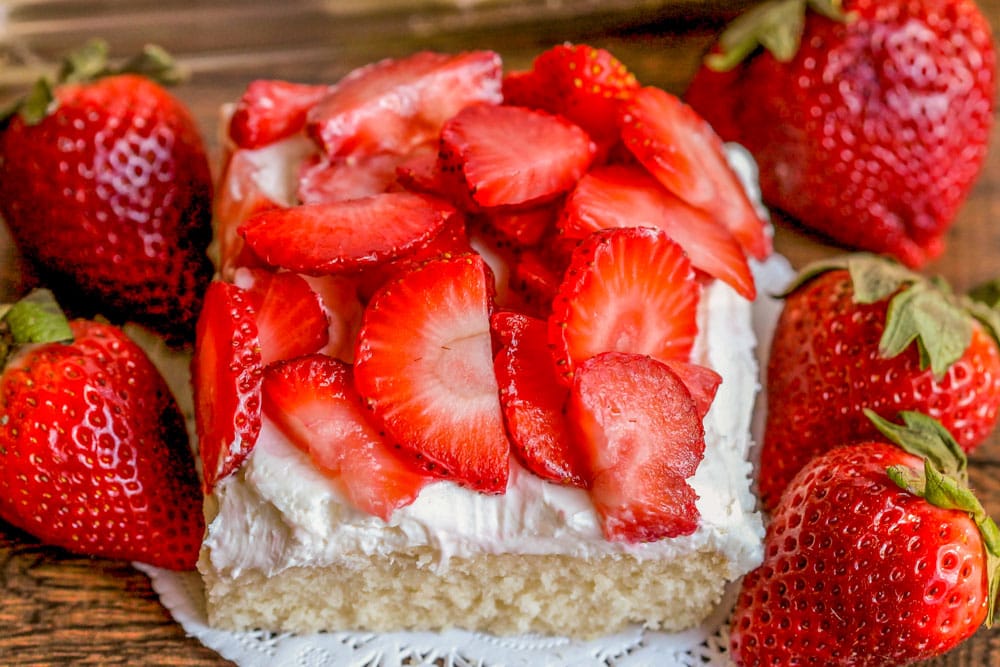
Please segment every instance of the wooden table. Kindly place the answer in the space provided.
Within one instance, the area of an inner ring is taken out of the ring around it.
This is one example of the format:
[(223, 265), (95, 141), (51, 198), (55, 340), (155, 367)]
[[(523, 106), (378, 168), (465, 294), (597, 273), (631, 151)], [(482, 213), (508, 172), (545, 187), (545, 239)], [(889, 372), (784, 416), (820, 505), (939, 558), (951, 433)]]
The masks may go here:
[[(14, 2), (8, 2), (7, 33), (0, 24), (0, 96), (0, 103), (66, 48), (93, 34), (109, 38), (114, 54), (130, 53), (147, 40), (156, 41), (176, 52), (194, 76), (176, 92), (192, 108), (214, 153), (216, 107), (236, 97), (251, 78), (267, 76), (307, 81), (332, 81), (353, 67), (378, 57), (403, 54), (420, 47), (453, 50), (473, 47), (499, 50), (510, 67), (524, 67), (537, 52), (561, 40), (585, 41), (611, 49), (644, 81), (680, 93), (698, 64), (699, 55), (725, 20), (752, 2), (682, 0), (555, 3), (499, 1), (477, 10), (457, 11), (438, 4), (422, 11), (409, 11), (410, 1), (388, 0), (394, 11), (377, 11), (362, 2), (283, 2), (277, 10), (269, 0), (213, 3), (137, 0), (127, 3)], [(0, 664), (103, 664), (218, 665), (226, 662), (185, 634), (161, 605), (145, 577), (127, 564), (77, 557), (40, 545), (19, 530), (0, 525)], [(1000, 208), (1000, 125), (996, 126), (987, 167), (948, 238), (949, 252), (927, 270), (945, 275), (960, 290), (1000, 274)], [(1000, 435), (995, 435), (972, 456), (972, 478), (989, 513), (1000, 519)], [(1000, 633), (984, 630), (946, 657), (926, 664), (944, 667), (1000, 665)], [(779, 221), (775, 247), (797, 265), (836, 251)], [(23, 289), (22, 267), (5, 231), (0, 229), (0, 298), (11, 298)], [(998, 35), (1000, 31), (1000, 0), (980, 0)]]

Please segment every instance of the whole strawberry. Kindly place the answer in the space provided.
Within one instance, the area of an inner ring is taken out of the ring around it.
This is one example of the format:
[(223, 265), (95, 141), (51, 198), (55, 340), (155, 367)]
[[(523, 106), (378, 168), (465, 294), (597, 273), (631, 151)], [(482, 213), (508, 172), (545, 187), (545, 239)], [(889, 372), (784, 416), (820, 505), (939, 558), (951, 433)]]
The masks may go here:
[(686, 98), (716, 129), (724, 139), (741, 142), (753, 153), (761, 168), (761, 186), (765, 201), (795, 217), (800, 223), (850, 247), (891, 254), (915, 268), (943, 252), (945, 234), (983, 166), (993, 115), (996, 61), (989, 24), (972, 0), (846, 0), (842, 9), (839, 0), (778, 0), (757, 6), (732, 25), (692, 82)]
[(966, 485), (964, 454), (939, 423), (918, 413), (905, 413), (905, 427), (878, 420), (886, 432), (884, 438), (836, 448), (811, 461), (790, 484), (766, 532), (764, 563), (744, 578), (732, 621), (730, 635), (732, 656), (737, 665), (809, 665), (867, 667), (894, 667), (943, 654), (973, 634), (984, 623), (993, 623), (1000, 547), (1000, 533)]
[(3, 341), (15, 343), (0, 382), (0, 518), (50, 544), (86, 555), (138, 561), (173, 569), (192, 569), (196, 563), (203, 531), (202, 499), (182, 414), (162, 377), (143, 351), (117, 327), (88, 320), (67, 321), (48, 307), (30, 299), (15, 305), (3, 322)]
[[(69, 59), (54, 90), (43, 81), (0, 127), (0, 211), (22, 252), (42, 269), (43, 277), (67, 302), (92, 303), (96, 312), (145, 324), (177, 341), (191, 340), (202, 293), (213, 271), (205, 252), (210, 239), (212, 185), (207, 157), (195, 123), (185, 107), (156, 81), (138, 73), (113, 73), (107, 68), (105, 46), (92, 44)], [(168, 73), (156, 50), (122, 68), (126, 71)]]
[(1000, 350), (997, 343), (996, 311), (982, 303), (953, 295), (943, 283), (926, 279), (887, 259), (858, 253), (808, 266), (788, 291), (772, 343), (766, 381), (768, 402), (758, 487), (764, 507), (773, 508), (787, 483), (811, 458), (833, 446), (878, 434), (863, 412), (867, 407), (890, 420), (902, 410), (916, 410), (940, 420), (967, 452), (983, 441), (995, 427), (1000, 409)]

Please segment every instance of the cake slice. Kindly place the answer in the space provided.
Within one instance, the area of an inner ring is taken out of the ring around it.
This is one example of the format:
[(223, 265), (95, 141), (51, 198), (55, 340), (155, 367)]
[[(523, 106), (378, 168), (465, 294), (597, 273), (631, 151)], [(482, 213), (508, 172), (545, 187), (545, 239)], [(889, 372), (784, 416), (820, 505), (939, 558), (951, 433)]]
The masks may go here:
[(750, 489), (750, 424), (757, 383), (751, 308), (756, 289), (747, 256), (767, 256), (770, 238), (710, 128), (671, 95), (641, 86), (610, 53), (565, 44), (541, 54), (529, 71), (504, 73), (496, 53), (422, 54), (363, 67), (332, 87), (256, 81), (227, 117), (228, 152), (216, 208), (214, 256), (219, 270), (201, 317), (193, 371), (208, 524), (199, 565), (205, 584), (209, 622), (217, 628), (279, 631), (445, 629), (592, 637), (634, 624), (670, 631), (696, 626), (720, 602), (725, 586), (759, 563), (763, 530)]

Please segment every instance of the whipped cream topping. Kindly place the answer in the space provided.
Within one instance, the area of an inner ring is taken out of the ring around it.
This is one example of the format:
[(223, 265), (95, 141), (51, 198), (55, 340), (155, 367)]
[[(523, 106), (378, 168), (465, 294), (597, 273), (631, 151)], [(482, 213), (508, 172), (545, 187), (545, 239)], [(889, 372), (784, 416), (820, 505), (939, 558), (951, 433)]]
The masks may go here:
[[(449, 559), (472, 557), (483, 553), (558, 554), (582, 557), (629, 554), (639, 559), (675, 559), (700, 551), (715, 551), (727, 559), (730, 578), (734, 579), (758, 565), (762, 556), (763, 525), (750, 489), (750, 429), (755, 395), (759, 388), (751, 304), (719, 280), (706, 285), (699, 308), (699, 334), (691, 360), (715, 369), (724, 378), (705, 421), (706, 453), (690, 483), (698, 495), (699, 526), (692, 535), (636, 545), (605, 540), (598, 517), (586, 491), (545, 482), (511, 460), (510, 480), (505, 495), (484, 495), (444, 480), (428, 484), (411, 505), (398, 509), (387, 522), (352, 508), (336, 481), (324, 475), (266, 418), (256, 447), (241, 470), (218, 484), (208, 504), (213, 510), (204, 544), (210, 566), (225, 576), (236, 576), (248, 569), (271, 575), (291, 567), (339, 564), (363, 568), (372, 558), (427, 547), (436, 555), (428, 567), (445, 568)], [(730, 157), (755, 200), (753, 164), (742, 151), (731, 149)], [(764, 294), (768, 286), (758, 282), (758, 289)]]

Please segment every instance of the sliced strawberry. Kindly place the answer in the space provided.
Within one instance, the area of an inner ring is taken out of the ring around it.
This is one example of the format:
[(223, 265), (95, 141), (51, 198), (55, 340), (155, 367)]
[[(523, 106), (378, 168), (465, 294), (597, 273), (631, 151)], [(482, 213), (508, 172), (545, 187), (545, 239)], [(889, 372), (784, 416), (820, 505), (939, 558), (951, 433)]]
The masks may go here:
[(510, 290), (518, 299), (519, 309), (538, 317), (547, 318), (551, 311), (551, 303), (557, 292), (566, 267), (557, 255), (530, 247), (518, 254), (510, 278)]
[(621, 103), (629, 99), (640, 87), (634, 75), (607, 50), (580, 44), (560, 44), (538, 55), (533, 64), (536, 85), (541, 89), (533, 95), (543, 96), (544, 100), (539, 107), (563, 116), (581, 127), (602, 146), (607, 146), (616, 141), (619, 135), (617, 120)]
[(342, 79), (308, 114), (307, 131), (328, 156), (367, 155), (381, 152), (408, 153), (415, 147), (436, 138), (444, 122), (469, 104), (480, 103), (499, 104), (501, 100), (501, 61), (497, 54), (487, 51), (475, 51), (455, 55), (421, 52), (403, 59), (387, 59), (355, 70)]
[(366, 301), (383, 285), (395, 280), (429, 260), (444, 256), (456, 256), (472, 252), (472, 247), (468, 236), (464, 216), (457, 214), (449, 219), (439, 233), (426, 243), (396, 258), (365, 270), (359, 276), (359, 294)]
[(504, 73), (502, 82), (503, 104), (538, 109), (542, 109), (546, 97), (535, 70), (512, 70)]
[(494, 314), (490, 321), (502, 345), (494, 363), (505, 420), (513, 451), (528, 469), (543, 479), (563, 484), (585, 487), (588, 482), (585, 468), (571, 434), (565, 413), (569, 390), (559, 382), (547, 344), (546, 322), (518, 313), (503, 311)]
[(722, 377), (715, 371), (705, 366), (673, 359), (660, 359), (659, 361), (675, 373), (689, 391), (695, 403), (697, 413), (700, 419), (704, 419), (713, 403), (718, 389), (722, 382)]
[(263, 379), (263, 409), (294, 444), (307, 454), (323, 472), (341, 483), (351, 504), (360, 510), (388, 521), (395, 510), (413, 502), (421, 490), (431, 479), (404, 461), (368, 421), (367, 412), (355, 388), (351, 366), (322, 355), (312, 355), (280, 363), (267, 369)]
[(437, 163), (438, 157), (436, 151), (422, 151), (418, 150), (410, 154), (397, 166), (396, 173), (397, 181), (405, 188), (415, 192), (441, 196), (446, 194), (446, 190), (441, 181)]
[(771, 241), (764, 222), (758, 216), (735, 174), (727, 163), (721, 140), (704, 119), (676, 97), (658, 88), (646, 87), (636, 92), (631, 100), (623, 106), (620, 119), (622, 140), (626, 146), (647, 169), (670, 191), (691, 205), (709, 212), (733, 234), (747, 253), (759, 259), (767, 257), (771, 251)]
[(590, 496), (601, 519), (604, 534), (610, 541), (645, 542), (692, 534), (698, 526), (697, 495), (687, 481), (695, 472), (704, 455), (704, 430), (693, 399), (681, 379), (665, 365), (648, 356), (613, 352), (602, 354), (583, 362), (576, 371), (569, 401), (569, 417), (577, 432), (577, 438), (591, 474)]
[(449, 203), (423, 195), (405, 192), (395, 192), (324, 204), (303, 205), (288, 209), (266, 211), (251, 218), (240, 230), (250, 248), (267, 264), (310, 275), (319, 275), (352, 272), (397, 258), (426, 244), (437, 235), (456, 211)]
[(310, 85), (277, 80), (256, 80), (251, 82), (237, 104), (229, 124), (229, 135), (236, 144), (243, 148), (258, 148), (293, 135), (304, 128), (308, 111), (328, 92), (329, 87), (322, 85)]
[(241, 269), (236, 272), (234, 283), (245, 289), (247, 297), (255, 309), (262, 363), (266, 366), (275, 361), (297, 357), (317, 352), (329, 343), (329, 321), (318, 296), (303, 277), (291, 272), (274, 272), (264, 269)]
[(576, 249), (553, 303), (549, 324), (549, 341), (562, 377), (569, 383), (576, 368), (583, 361), (602, 352), (615, 351), (650, 355), (659, 359), (688, 360), (697, 332), (697, 310), (701, 288), (695, 280), (691, 265), (682, 248), (659, 229), (630, 227), (596, 231)]
[(594, 157), (595, 146), (586, 133), (577, 126), (559, 117), (521, 107), (474, 105), (464, 109), (448, 121), (441, 130), (439, 164), (443, 177), (448, 178), (458, 192), (467, 192), (479, 207), (535, 205), (553, 199), (572, 188), (586, 171)]
[(318, 297), (329, 323), (327, 337), (328, 342), (319, 352), (347, 363), (353, 363), (357, 334), (360, 328), (363, 306), (358, 296), (359, 282), (356, 277), (334, 276), (303, 276)]
[(262, 369), (256, 314), (245, 291), (233, 284), (215, 281), (208, 286), (196, 330), (196, 342), (192, 365), (196, 427), (203, 470), (203, 483), (206, 491), (210, 491), (217, 482), (236, 471), (255, 445), (261, 426), (260, 388)]
[(297, 194), (298, 201), (303, 204), (328, 203), (370, 196), (387, 191), (396, 182), (396, 168), (401, 159), (397, 154), (380, 153), (355, 159), (329, 158), (317, 155), (303, 164), (299, 174)]
[(355, 379), (359, 391), (393, 440), (418, 458), (429, 472), (485, 493), (504, 493), (509, 470), (509, 444), (504, 428), (493, 365), (489, 319), (491, 292), (487, 270), (482, 258), (474, 254), (430, 261), (375, 293), (365, 311), (356, 354)]
[(572, 238), (583, 238), (595, 230), (614, 227), (649, 226), (660, 228), (686, 251), (694, 267), (724, 281), (749, 300), (754, 300), (756, 293), (755, 283), (742, 248), (730, 232), (707, 213), (688, 204), (671, 193), (639, 166), (612, 165), (596, 167), (583, 177), (567, 198), (559, 222), (560, 232)]
[(559, 205), (551, 204), (521, 210), (517, 209), (494, 209), (486, 210), (483, 214), (491, 225), (500, 233), (515, 243), (522, 246), (530, 246), (539, 243), (545, 235), (553, 229), (559, 213)]

